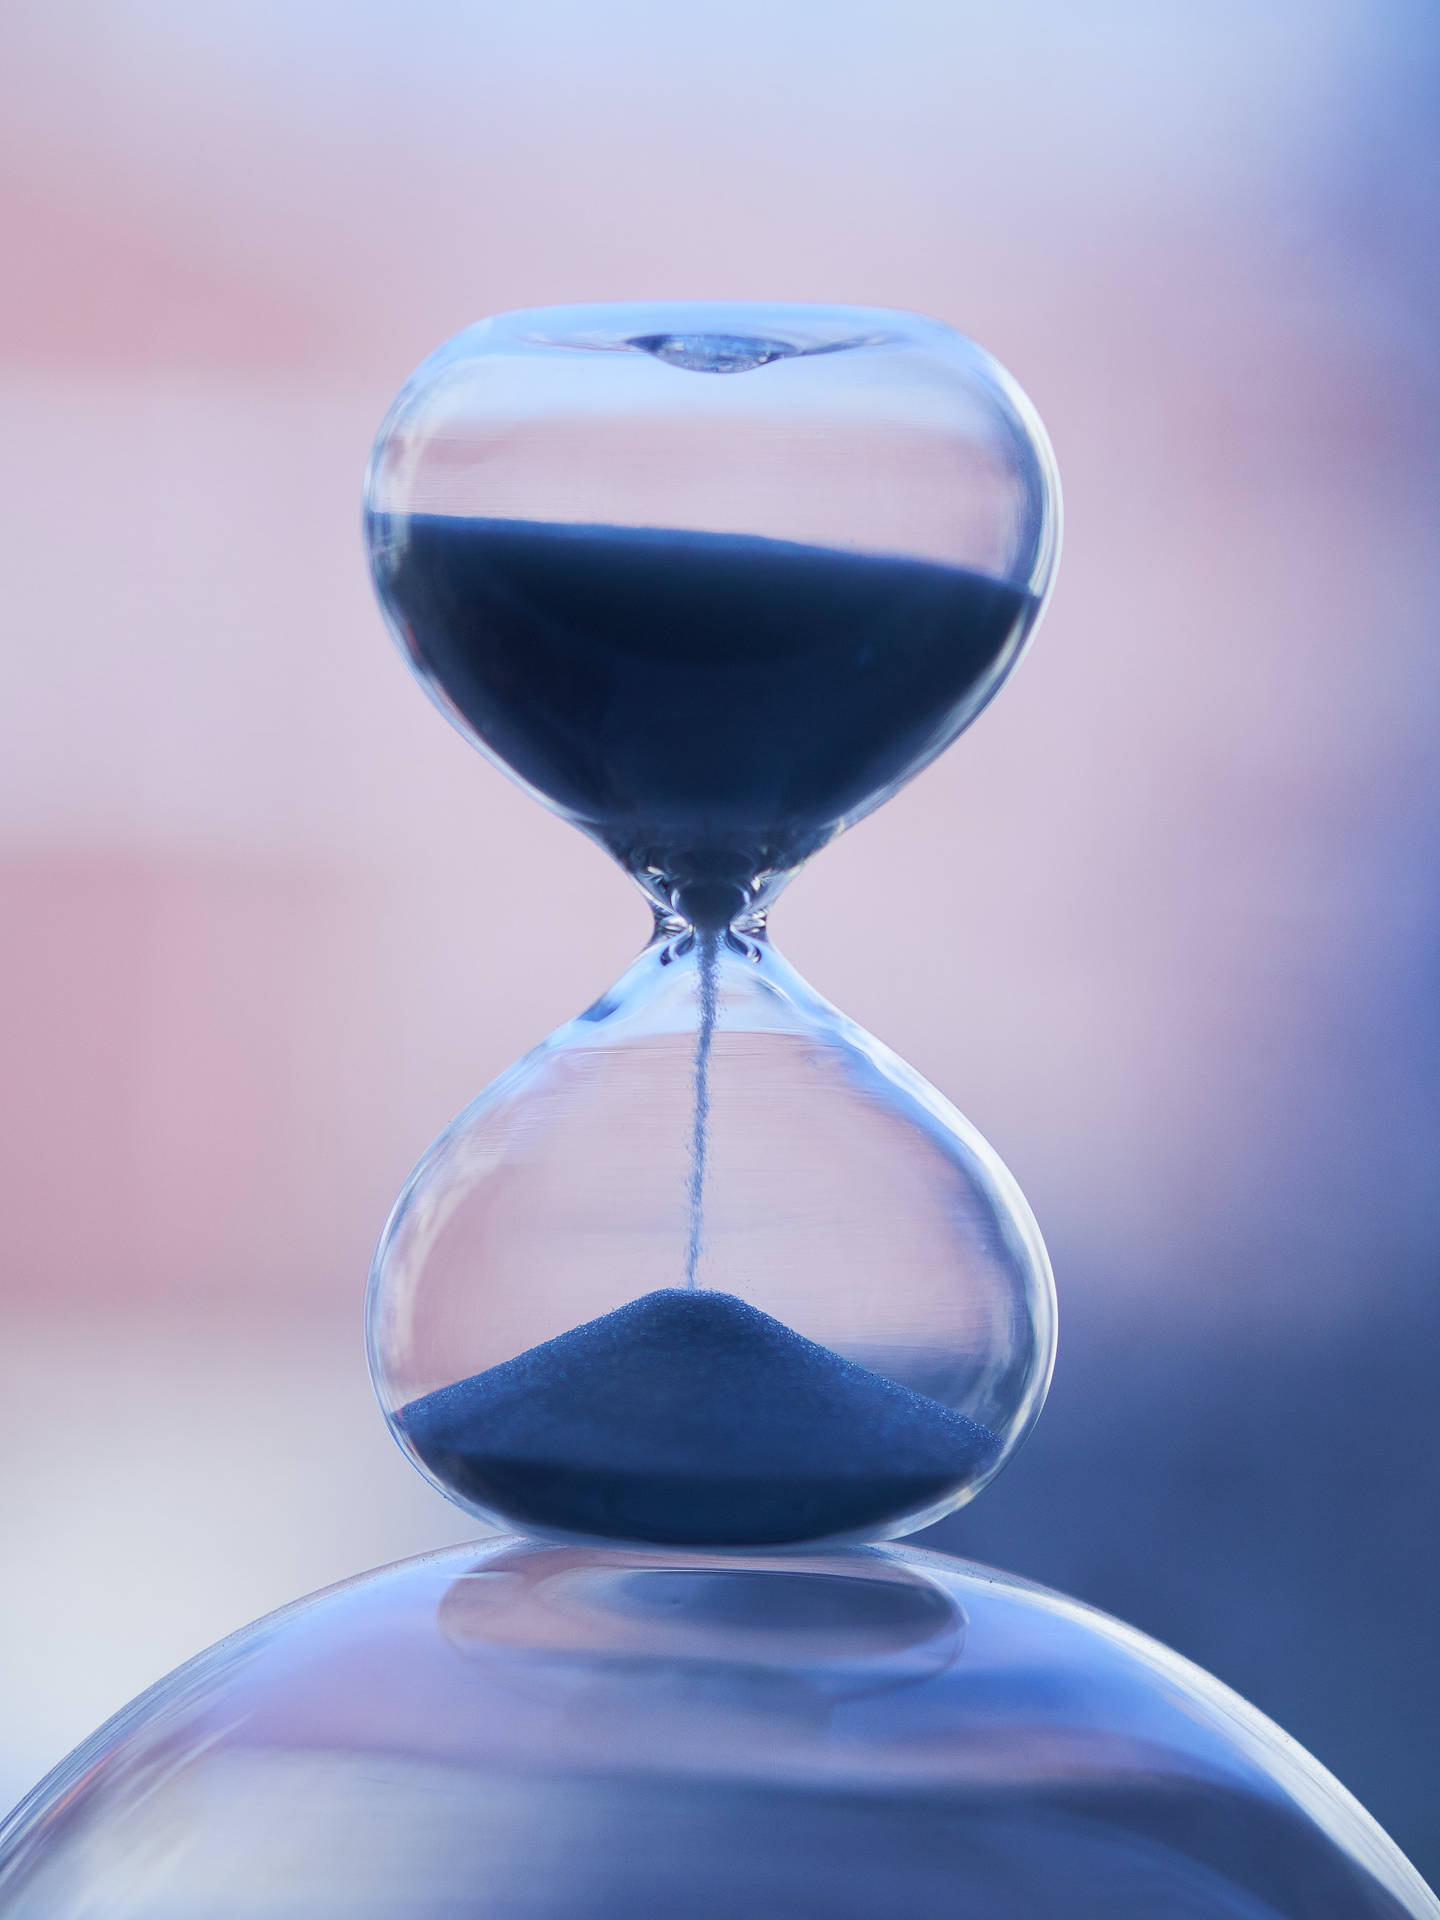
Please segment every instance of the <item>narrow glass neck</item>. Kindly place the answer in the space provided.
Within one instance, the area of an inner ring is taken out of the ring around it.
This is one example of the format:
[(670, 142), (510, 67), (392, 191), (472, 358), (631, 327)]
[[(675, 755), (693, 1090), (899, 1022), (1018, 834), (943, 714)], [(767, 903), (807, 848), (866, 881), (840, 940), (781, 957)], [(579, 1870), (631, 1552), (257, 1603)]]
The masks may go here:
[(688, 951), (692, 942), (701, 945), (707, 941), (751, 953), (755, 947), (768, 944), (768, 916), (766, 907), (747, 906), (728, 920), (689, 918), (680, 912), (664, 909), (651, 901), (654, 918), (651, 945), (658, 943), (667, 944), (674, 953)]
[(702, 934), (732, 930), (749, 939), (763, 935), (767, 911), (799, 866), (791, 866), (766, 868), (741, 875), (732, 867), (710, 873), (691, 866), (681, 875), (654, 864), (633, 865), (626, 867), (655, 913), (657, 932), (670, 938), (688, 928)]

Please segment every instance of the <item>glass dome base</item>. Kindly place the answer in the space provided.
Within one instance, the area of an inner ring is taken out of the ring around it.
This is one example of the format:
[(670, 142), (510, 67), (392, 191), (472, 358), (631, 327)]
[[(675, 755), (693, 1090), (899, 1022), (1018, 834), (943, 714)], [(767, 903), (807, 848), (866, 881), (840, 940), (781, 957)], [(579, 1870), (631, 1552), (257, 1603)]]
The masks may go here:
[(1075, 1602), (982, 1568), (910, 1549), (876, 1548), (770, 1557), (556, 1546), (505, 1538), (429, 1556), (361, 1577), (256, 1623), (178, 1671), (108, 1724), (36, 1790), (0, 1833), (0, 1920), (595, 1920), (683, 1914), (690, 1920), (924, 1917), (982, 1920), (1440, 1920), (1440, 1906), (1382, 1831), (1320, 1766), (1238, 1697), (1154, 1642)]

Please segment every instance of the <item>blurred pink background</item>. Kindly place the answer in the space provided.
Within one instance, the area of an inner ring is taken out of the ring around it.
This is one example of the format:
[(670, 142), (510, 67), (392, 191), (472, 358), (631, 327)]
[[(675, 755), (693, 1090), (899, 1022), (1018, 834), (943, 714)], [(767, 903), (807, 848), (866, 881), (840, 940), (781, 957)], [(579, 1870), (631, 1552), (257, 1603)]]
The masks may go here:
[(366, 0), (13, 0), (0, 23), (0, 382), (5, 748), (0, 760), (3, 1298), (0, 1427), (0, 1803), (157, 1674), (253, 1615), (334, 1578), (469, 1532), (391, 1446), (365, 1382), (359, 1309), (370, 1247), (412, 1159), (478, 1086), (617, 975), (647, 930), (641, 902), (598, 852), (484, 766), (432, 712), (384, 637), (361, 560), (357, 502), (368, 442), (395, 387), (439, 340), (491, 310), (576, 299), (745, 295), (918, 307), (974, 333), (1016, 373), (1050, 426), (1066, 483), (1067, 547), (1054, 604), (1026, 666), (959, 748), (800, 878), (775, 915), (776, 941), (818, 987), (934, 1079), (986, 1132), (1025, 1186), (1053, 1249), (1063, 1314), (1055, 1403), (1022, 1463), (944, 1537), (1126, 1612), (1257, 1697), (1362, 1794), (1432, 1876), (1440, 1866), (1440, 1674), (1425, 1599), (1439, 1572), (1440, 1465), (1424, 1392), (1437, 1358), (1436, 718), (1440, 24), (1399, 0), (1216, 5), (664, 4), (379, 7)]

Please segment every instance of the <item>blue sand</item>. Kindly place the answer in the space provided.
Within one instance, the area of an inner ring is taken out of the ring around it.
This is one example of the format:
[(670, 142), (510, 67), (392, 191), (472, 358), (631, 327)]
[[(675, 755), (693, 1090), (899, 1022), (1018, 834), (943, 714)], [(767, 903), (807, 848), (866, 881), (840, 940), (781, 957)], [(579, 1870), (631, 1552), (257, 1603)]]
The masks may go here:
[(369, 517), (377, 585), (418, 666), (501, 761), (596, 835), (631, 870), (654, 865), (676, 881), (741, 881), (767, 868), (789, 869), (828, 840), (841, 822), (940, 751), (990, 696), (1032, 625), (1038, 602), (1021, 588), (955, 566), (822, 548), (748, 535), (432, 515)]
[(778, 1545), (869, 1532), (933, 1504), (990, 1464), (1000, 1445), (995, 1435), (978, 1423), (810, 1341), (770, 1316), (725, 1292), (659, 1289), (481, 1373), (415, 1400), (400, 1411), (397, 1423), (426, 1465), (446, 1486), (524, 1528), (697, 1547)]

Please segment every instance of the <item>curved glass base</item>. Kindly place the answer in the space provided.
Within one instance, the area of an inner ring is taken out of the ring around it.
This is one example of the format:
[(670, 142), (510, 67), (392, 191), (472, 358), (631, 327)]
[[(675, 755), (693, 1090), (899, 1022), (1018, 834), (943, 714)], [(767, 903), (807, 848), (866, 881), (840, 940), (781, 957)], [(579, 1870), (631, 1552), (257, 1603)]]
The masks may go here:
[(614, 1920), (934, 1916), (936, 1920), (1331, 1920), (1440, 1915), (1440, 1905), (1373, 1821), (1321, 1767), (1233, 1693), (1152, 1641), (1077, 1603), (982, 1568), (902, 1548), (762, 1557), (558, 1546), (506, 1539), (437, 1554), (355, 1579), (257, 1623), (177, 1671), (99, 1731), (18, 1808), (0, 1835), (0, 1917), (20, 1920)]

